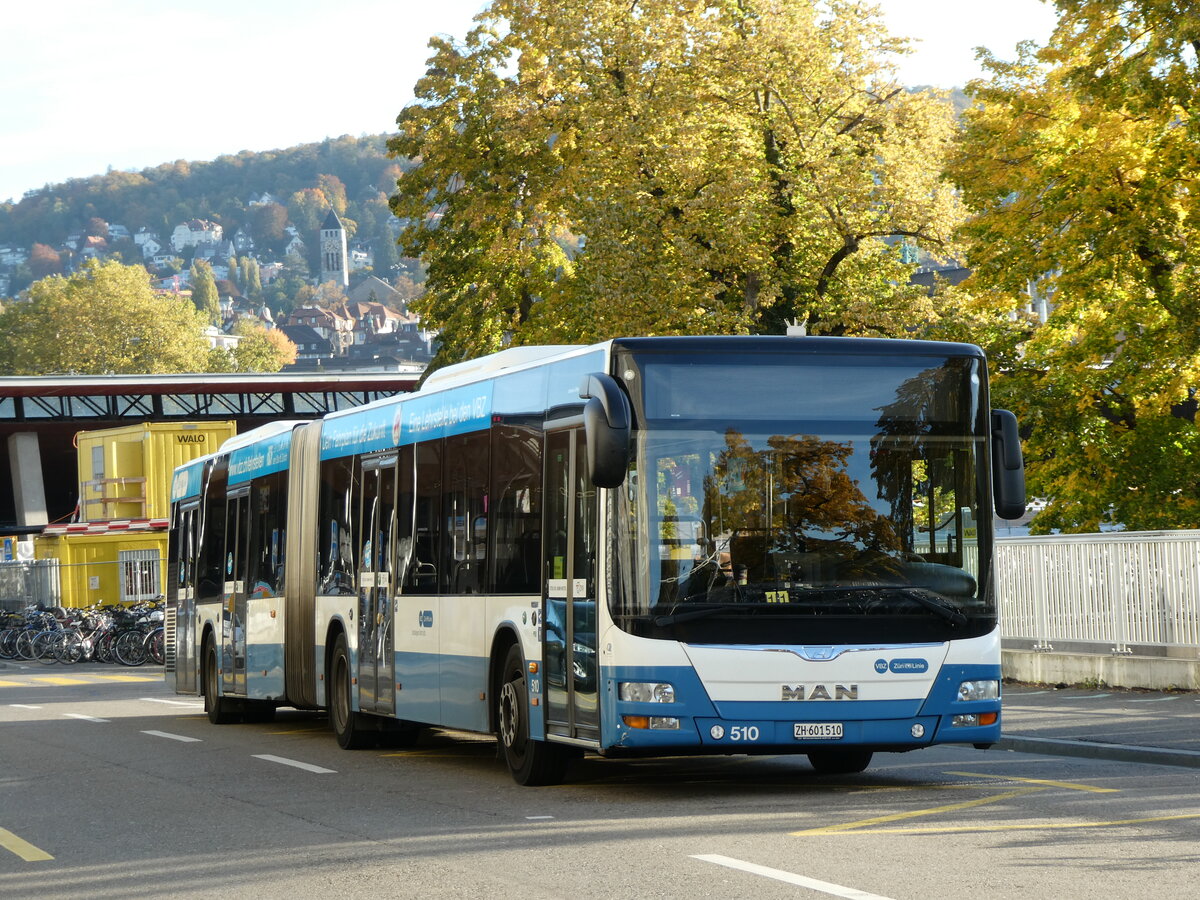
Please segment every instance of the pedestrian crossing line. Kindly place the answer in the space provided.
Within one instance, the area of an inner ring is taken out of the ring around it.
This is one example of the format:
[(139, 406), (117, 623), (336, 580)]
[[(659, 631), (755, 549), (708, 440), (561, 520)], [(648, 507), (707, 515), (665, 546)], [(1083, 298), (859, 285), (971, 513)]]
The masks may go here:
[(1041, 786), (1032, 786), (968, 801), (931, 808), (904, 812), (844, 823), (790, 832), (792, 836), (821, 835), (860, 830), (873, 826), (884, 825), (902, 820), (973, 808), (1019, 797), (1049, 789)]
[(51, 860), (55, 859), (52, 855), (28, 842), (4, 828), (0, 828), (0, 846), (18, 856), (27, 862)]
[(1077, 783), (1052, 780), (1025, 778), (1004, 774), (994, 774), (979, 772), (955, 771), (949, 771), (945, 774), (981, 778), (992, 778), (1002, 781), (1027, 783), (1087, 792), (1101, 793), (1120, 792), (1120, 789), (1100, 787)]

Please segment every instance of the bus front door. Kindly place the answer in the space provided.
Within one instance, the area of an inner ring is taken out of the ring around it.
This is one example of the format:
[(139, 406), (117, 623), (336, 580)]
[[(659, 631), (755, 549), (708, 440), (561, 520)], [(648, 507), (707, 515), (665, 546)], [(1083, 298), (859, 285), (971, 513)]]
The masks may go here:
[(250, 522), (249, 518), (250, 504), (248, 487), (227, 496), (226, 515), (221, 665), (222, 693), (229, 695), (246, 695), (246, 642), (247, 592), (246, 573), (249, 556)]
[(588, 475), (584, 434), (581, 426), (546, 432), (546, 464), (544, 553), (545, 579), (543, 664), (546, 699), (547, 733), (590, 743), (599, 741), (596, 564), (598, 528), (596, 490)]
[(359, 595), (359, 704), (363, 711), (390, 715), (395, 711), (392, 596), (394, 588), (395, 546), (396, 455), (363, 459), (363, 477)]

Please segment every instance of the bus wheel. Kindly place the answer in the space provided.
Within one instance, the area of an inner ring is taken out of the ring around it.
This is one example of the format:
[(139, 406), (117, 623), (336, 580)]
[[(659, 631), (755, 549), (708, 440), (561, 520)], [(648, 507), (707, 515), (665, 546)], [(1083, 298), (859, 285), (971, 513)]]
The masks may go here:
[(509, 650), (504, 667), (498, 702), (499, 737), (506, 762), (515, 781), (520, 784), (530, 786), (562, 783), (570, 756), (566, 748), (543, 741), (530, 739), (529, 730), (529, 704), (524, 662), (520, 647), (515, 645)]
[(873, 756), (872, 751), (822, 750), (809, 752), (807, 756), (812, 767), (820, 774), (850, 774), (862, 772), (869, 766)]
[(339, 634), (334, 646), (329, 683), (329, 716), (338, 744), (344, 749), (352, 750), (364, 748), (377, 742), (378, 733), (365, 727), (362, 715), (353, 711), (352, 700), (353, 682), (347, 641), (344, 634)]
[(238, 717), (234, 710), (233, 700), (221, 696), (217, 650), (214, 642), (210, 639), (206, 644), (204, 671), (205, 708), (209, 721), (213, 724), (227, 724), (237, 721)]

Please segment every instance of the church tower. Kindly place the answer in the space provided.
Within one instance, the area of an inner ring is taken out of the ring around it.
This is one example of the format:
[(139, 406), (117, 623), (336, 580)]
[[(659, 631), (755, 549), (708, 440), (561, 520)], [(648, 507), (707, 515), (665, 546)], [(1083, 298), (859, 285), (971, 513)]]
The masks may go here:
[(320, 254), (321, 261), (319, 283), (334, 282), (344, 287), (348, 286), (349, 280), (347, 264), (348, 257), (346, 232), (335, 211), (331, 208), (320, 229)]

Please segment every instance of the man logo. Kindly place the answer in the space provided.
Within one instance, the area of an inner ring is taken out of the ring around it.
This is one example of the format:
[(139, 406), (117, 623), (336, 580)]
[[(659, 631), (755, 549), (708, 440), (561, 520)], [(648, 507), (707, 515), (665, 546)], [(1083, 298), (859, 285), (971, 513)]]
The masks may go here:
[(844, 685), (838, 684), (833, 686), (833, 695), (831, 695), (829, 686), (821, 684), (811, 686), (801, 685), (791, 686), (781, 684), (781, 701), (843, 700), (858, 700), (858, 684)]

